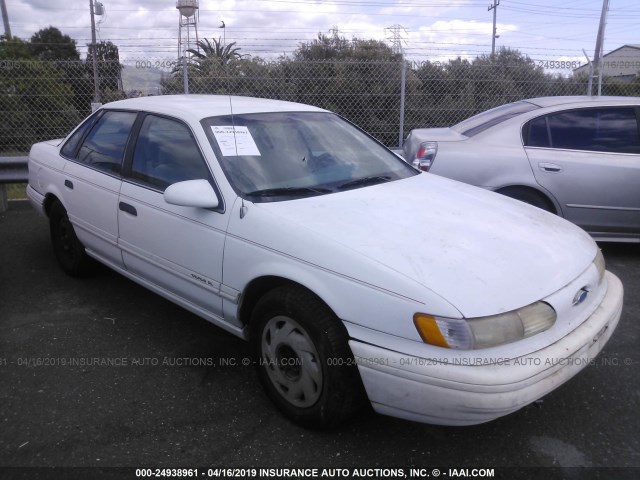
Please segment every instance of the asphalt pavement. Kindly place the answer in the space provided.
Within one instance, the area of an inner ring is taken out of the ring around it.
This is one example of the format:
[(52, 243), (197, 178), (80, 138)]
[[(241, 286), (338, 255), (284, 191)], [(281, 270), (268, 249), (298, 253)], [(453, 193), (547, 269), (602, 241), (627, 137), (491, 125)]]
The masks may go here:
[[(608, 268), (622, 279), (625, 289), (625, 304), (619, 327), (598, 359), (570, 381), (535, 404), (491, 423), (469, 427), (439, 427), (400, 420), (365, 411), (351, 423), (333, 431), (309, 431), (294, 425), (277, 412), (262, 390), (252, 367), (244, 365), (250, 353), (245, 343), (104, 267), (82, 280), (70, 278), (58, 268), (49, 242), (48, 223), (24, 202), (11, 202), (9, 211), (0, 215), (0, 479), (43, 471), (11, 467), (239, 468), (310, 468), (333, 469), (334, 476), (358, 473), (387, 478), (401, 469), (406, 476), (452, 476), (464, 469), (494, 469), (495, 477), (512, 479), (513, 467), (530, 467), (516, 473), (534, 478), (544, 466), (546, 478), (583, 478), (586, 472), (596, 472), (602, 478), (640, 478), (640, 245), (602, 244)], [(135, 478), (134, 470), (119, 471), (120, 478)], [(309, 478), (313, 472), (307, 471), (298, 477)], [(613, 472), (601, 469), (627, 467)]]

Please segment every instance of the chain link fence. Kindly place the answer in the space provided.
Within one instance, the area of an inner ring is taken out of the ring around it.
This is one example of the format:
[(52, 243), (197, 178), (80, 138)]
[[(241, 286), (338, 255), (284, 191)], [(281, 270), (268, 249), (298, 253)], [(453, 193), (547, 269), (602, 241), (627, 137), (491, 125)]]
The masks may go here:
[[(243, 58), (226, 61), (214, 58), (195, 64), (189, 64), (186, 70), (189, 93), (230, 94), (279, 99), (315, 105), (339, 113), (390, 147), (399, 145), (401, 138), (414, 128), (448, 126), (486, 109), (524, 98), (553, 95), (583, 95), (587, 93), (587, 75), (573, 75), (570, 61), (558, 71), (546, 69), (535, 60), (502, 58), (469, 61), (457, 59), (443, 63), (433, 62), (407, 63), (400, 61), (297, 61), (286, 59), (271, 62)], [(97, 65), (97, 82), (90, 62), (17, 61), (0, 59), (0, 155), (13, 155), (27, 152), (34, 142), (63, 137), (91, 112), (91, 104), (96, 96), (103, 103), (133, 96), (175, 94), (185, 92), (184, 66), (171, 59), (128, 60), (123, 63), (103, 61)], [(640, 95), (640, 82), (637, 78), (625, 81), (604, 78), (602, 95)]]
[[(0, 60), (0, 155), (15, 155), (28, 152), (32, 144), (39, 141), (63, 137), (83, 119), (90, 114), (95, 89), (92, 65), (81, 61)], [(102, 93), (103, 101), (110, 101), (127, 97), (119, 75), (124, 69), (116, 62), (103, 62), (97, 67), (98, 79), (98, 88)]]

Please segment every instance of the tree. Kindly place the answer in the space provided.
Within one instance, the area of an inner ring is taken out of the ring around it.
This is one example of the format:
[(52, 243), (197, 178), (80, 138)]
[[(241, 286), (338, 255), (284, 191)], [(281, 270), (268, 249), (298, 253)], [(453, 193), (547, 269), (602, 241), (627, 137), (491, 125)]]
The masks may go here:
[(79, 112), (78, 98), (73, 87), (74, 82), (81, 81), (85, 69), (76, 70), (82, 65), (74, 41), (53, 26), (38, 32), (32, 36), (31, 41), (23, 41), (14, 37), (8, 38), (4, 35), (0, 40), (0, 57), (7, 61), (6, 68), (0, 69), (0, 109), (3, 113), (3, 122), (0, 122), (0, 151), (25, 152), (34, 142), (63, 136), (80, 121), (84, 112)]
[(321, 33), (313, 41), (300, 43), (293, 55), (294, 60), (301, 61), (340, 60), (348, 57), (352, 50), (352, 45), (350, 41), (343, 37), (339, 36), (336, 30), (331, 36)]
[(34, 34), (31, 38), (30, 44), (31, 54), (35, 57), (41, 60), (57, 60), (80, 61), (80, 55), (76, 47), (76, 41), (65, 35), (57, 28), (51, 26), (40, 30)]
[(0, 35), (0, 58), (4, 60), (26, 60), (32, 58), (30, 47), (30, 43), (24, 41), (17, 37), (14, 36)]
[(68, 101), (84, 114), (90, 112), (90, 105), (92, 97), (91, 93), (93, 89), (90, 78), (87, 74), (84, 64), (76, 47), (76, 42), (68, 35), (64, 34), (56, 27), (50, 26), (33, 33), (29, 45), (31, 55), (42, 62), (46, 62), (49, 67), (54, 67), (59, 71), (62, 82), (70, 87), (72, 91)]
[(237, 42), (232, 42), (224, 46), (219, 38), (217, 40), (212, 38), (213, 44), (206, 38), (197, 42), (198, 49), (189, 49), (186, 51), (192, 54), (196, 70), (202, 70), (202, 73), (206, 73), (208, 66), (212, 63), (216, 63), (220, 65), (226, 65), (234, 60), (238, 60), (246, 56), (239, 53), (241, 49), (235, 46)]
[(546, 93), (543, 88), (551, 77), (547, 75), (542, 67), (536, 65), (535, 61), (517, 50), (501, 47), (494, 56), (488, 55), (481, 55), (472, 62), (473, 77), (474, 107), (478, 112), (502, 104), (525, 98), (540, 96)]
[(53, 64), (28, 60), (11, 62), (11, 68), (0, 70), (0, 109), (3, 113), (3, 120), (0, 124), (0, 152), (27, 152), (33, 143), (48, 139), (62, 137), (81, 120), (82, 116), (72, 103), (73, 92), (69, 84), (64, 81), (63, 72)]
[[(255, 61), (245, 58), (250, 55), (240, 54), (241, 48), (236, 46), (235, 42), (224, 45), (219, 37), (210, 41), (206, 39), (197, 42), (198, 49), (190, 49), (186, 51), (193, 56), (187, 60), (189, 83), (189, 92), (194, 93), (220, 93), (237, 92), (242, 79), (246, 85), (247, 70), (255, 71), (261, 67), (261, 59)], [(172, 71), (172, 77), (162, 79), (162, 85), (165, 93), (174, 93), (181, 92), (183, 88), (182, 79), (184, 64), (184, 59), (180, 58)]]
[[(415, 128), (420, 128), (426, 125), (435, 126), (447, 125), (455, 122), (445, 118), (453, 113), (448, 108), (452, 103), (451, 94), (453, 90), (450, 85), (451, 79), (448, 71), (438, 62), (423, 61), (415, 67), (407, 70), (407, 99), (405, 109), (405, 126), (407, 132)], [(465, 71), (463, 62), (459, 59), (455, 65), (460, 66), (461, 73)]]
[(93, 78), (93, 53), (95, 50), (99, 82), (99, 88), (101, 93), (109, 95), (122, 90), (121, 72), (123, 67), (120, 63), (118, 46), (109, 41), (102, 41), (95, 44), (89, 44), (86, 60), (87, 71), (90, 77)]
[(402, 56), (394, 53), (388, 45), (378, 40), (347, 39), (334, 31), (332, 35), (318, 34), (317, 38), (311, 41), (301, 43), (293, 54), (293, 59), (282, 59), (285, 84), (294, 86), (293, 90), (295, 94), (291, 100), (318, 106), (341, 114), (387, 144), (397, 144), (398, 133)]

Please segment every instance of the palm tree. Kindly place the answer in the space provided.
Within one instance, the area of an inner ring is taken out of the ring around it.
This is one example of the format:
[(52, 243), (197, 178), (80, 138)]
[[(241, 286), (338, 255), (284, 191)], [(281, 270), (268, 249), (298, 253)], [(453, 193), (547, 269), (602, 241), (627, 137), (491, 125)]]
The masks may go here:
[(229, 87), (230, 78), (240, 76), (244, 62), (243, 58), (250, 56), (239, 53), (241, 49), (233, 42), (226, 45), (218, 38), (211, 41), (204, 39), (197, 42), (198, 49), (188, 49), (187, 52), (192, 56), (188, 58), (180, 57), (172, 69), (173, 79), (178, 79), (184, 75), (185, 60), (188, 71), (190, 90), (193, 93), (224, 93)]
[(216, 39), (212, 39), (212, 42), (206, 39), (197, 42), (198, 49), (190, 49), (186, 50), (193, 56), (195, 70), (201, 73), (205, 73), (209, 70), (209, 66), (214, 60), (216, 64), (223, 66), (235, 60), (238, 60), (248, 55), (239, 54), (240, 48), (235, 46), (237, 42), (232, 42), (226, 45), (221, 42), (220, 38)]

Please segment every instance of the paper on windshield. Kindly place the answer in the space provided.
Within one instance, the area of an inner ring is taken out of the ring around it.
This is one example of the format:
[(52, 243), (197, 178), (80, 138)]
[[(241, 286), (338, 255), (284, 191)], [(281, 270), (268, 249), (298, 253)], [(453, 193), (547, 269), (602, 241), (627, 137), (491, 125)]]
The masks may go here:
[(246, 126), (211, 126), (212, 130), (223, 156), (261, 156), (260, 152), (251, 134)]

